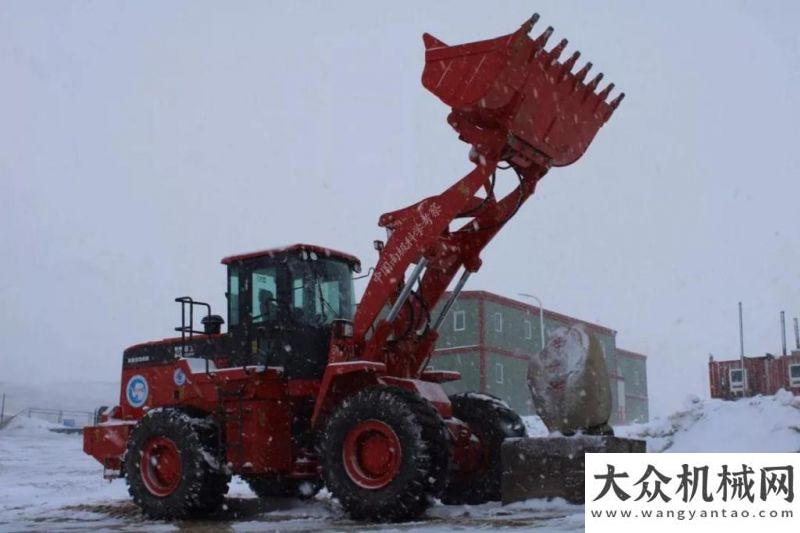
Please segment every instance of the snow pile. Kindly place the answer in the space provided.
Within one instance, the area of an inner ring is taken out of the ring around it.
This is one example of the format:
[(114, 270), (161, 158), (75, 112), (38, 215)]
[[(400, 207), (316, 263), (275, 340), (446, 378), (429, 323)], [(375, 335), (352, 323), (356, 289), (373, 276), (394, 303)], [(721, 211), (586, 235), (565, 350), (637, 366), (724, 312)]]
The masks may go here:
[(37, 408), (87, 411), (91, 412), (100, 405), (114, 405), (119, 402), (120, 390), (120, 382), (116, 380), (112, 382), (66, 382), (44, 383), (33, 382), (25, 383), (4, 382), (0, 380), (0, 393), (6, 393), (5, 415), (9, 415), (30, 407)]
[(782, 389), (775, 396), (759, 396), (732, 401), (714, 399), (703, 401), (696, 397), (687, 398), (683, 409), (664, 419), (656, 419), (652, 422), (614, 428), (617, 436), (646, 439), (648, 452), (800, 452), (800, 398)]
[(11, 420), (3, 429), (4, 433), (17, 436), (29, 436), (34, 437), (44, 432), (59, 428), (64, 428), (63, 425), (54, 423), (35, 417), (28, 417), (24, 415), (18, 415)]
[(521, 417), (525, 425), (528, 437), (547, 437), (550, 433), (547, 427), (539, 416), (533, 415), (531, 416), (525, 416)]

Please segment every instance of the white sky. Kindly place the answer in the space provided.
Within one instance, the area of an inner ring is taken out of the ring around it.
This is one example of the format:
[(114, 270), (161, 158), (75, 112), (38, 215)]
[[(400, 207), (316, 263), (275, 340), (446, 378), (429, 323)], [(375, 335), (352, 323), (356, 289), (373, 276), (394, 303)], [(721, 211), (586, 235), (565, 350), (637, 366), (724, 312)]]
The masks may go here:
[(800, 248), (797, 237), (800, 41), (796, 29), (800, 6), (797, 2), (410, 2), (2, 2), (0, 13), (0, 381), (117, 380), (124, 346), (169, 335), (180, 317), (173, 297), (187, 294), (210, 300), (223, 312), (224, 270), (218, 259), (230, 253), (307, 241), (352, 252), (368, 267), (376, 261), (371, 241), (384, 235), (376, 224), (379, 215), (441, 191), (469, 170), (466, 147), (445, 122), (447, 108), (420, 85), (425, 30), (450, 43), (468, 42), (512, 32), (535, 10), (543, 15), (538, 27), (555, 26), (553, 40), (571, 39), (565, 55), (577, 48), (629, 96), (577, 165), (551, 171), (530, 201), (483, 254), (484, 267), (468, 286), (512, 296), (525, 291), (541, 296), (546, 307), (616, 328), (618, 346), (648, 354), (652, 413), (661, 414), (677, 407), (687, 393), (705, 395), (707, 354), (738, 355), (737, 300), (745, 301), (746, 350), (755, 354), (780, 351), (778, 311), (800, 316)]

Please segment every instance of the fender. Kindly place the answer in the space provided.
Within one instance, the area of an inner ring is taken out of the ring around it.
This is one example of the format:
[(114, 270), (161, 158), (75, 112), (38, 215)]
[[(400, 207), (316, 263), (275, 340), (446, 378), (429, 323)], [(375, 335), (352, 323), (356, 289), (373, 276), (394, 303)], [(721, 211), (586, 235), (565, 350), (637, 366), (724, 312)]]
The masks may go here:
[(311, 421), (312, 427), (317, 427), (331, 406), (340, 404), (341, 400), (352, 393), (363, 389), (369, 386), (379, 384), (379, 377), (386, 373), (386, 364), (379, 362), (359, 360), (335, 363), (329, 363), (324, 374), (317, 397)]

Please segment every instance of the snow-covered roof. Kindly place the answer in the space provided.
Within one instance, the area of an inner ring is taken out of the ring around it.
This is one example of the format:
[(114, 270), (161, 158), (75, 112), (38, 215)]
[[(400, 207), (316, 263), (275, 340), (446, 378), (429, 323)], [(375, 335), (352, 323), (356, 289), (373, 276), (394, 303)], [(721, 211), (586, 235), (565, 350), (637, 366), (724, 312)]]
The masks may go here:
[(360, 265), (360, 260), (356, 257), (349, 254), (321, 246), (299, 243), (291, 245), (228, 256), (221, 260), (222, 264), (228, 265), (234, 262), (261, 257), (271, 257), (275, 255), (291, 252), (303, 251), (315, 254), (320, 257), (330, 257), (342, 259), (352, 264)]

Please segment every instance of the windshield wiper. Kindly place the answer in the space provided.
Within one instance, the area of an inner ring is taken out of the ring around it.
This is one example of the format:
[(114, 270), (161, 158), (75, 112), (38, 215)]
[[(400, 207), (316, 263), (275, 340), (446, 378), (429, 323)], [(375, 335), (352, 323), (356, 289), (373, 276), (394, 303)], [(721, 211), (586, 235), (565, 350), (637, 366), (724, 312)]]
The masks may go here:
[(332, 306), (323, 296), (322, 290), (321, 283), (317, 284), (319, 299), (323, 305), (322, 310), (323, 317), (327, 318), (325, 311), (325, 305), (330, 310), (333, 317), (338, 317), (338, 313), (336, 311)]

